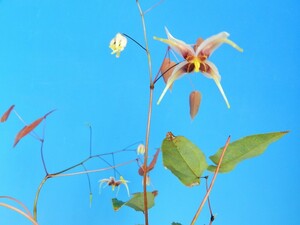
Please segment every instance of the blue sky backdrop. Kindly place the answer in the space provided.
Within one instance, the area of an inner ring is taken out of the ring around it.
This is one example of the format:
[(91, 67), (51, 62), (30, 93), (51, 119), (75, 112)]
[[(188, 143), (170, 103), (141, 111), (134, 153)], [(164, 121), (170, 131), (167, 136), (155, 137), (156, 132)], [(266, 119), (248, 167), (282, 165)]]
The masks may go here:
[[(165, 25), (174, 36), (192, 44), (199, 37), (206, 38), (222, 31), (229, 31), (231, 39), (245, 50), (241, 53), (227, 45), (222, 46), (209, 59), (217, 65), (222, 77), (222, 85), (231, 104), (231, 110), (227, 108), (214, 82), (199, 73), (186, 76), (174, 84), (172, 93), (168, 92), (159, 106), (154, 105), (150, 143), (150, 155), (153, 155), (168, 131), (185, 136), (196, 144), (209, 156), (223, 146), (229, 134), (235, 140), (251, 134), (290, 130), (289, 134), (279, 141), (271, 145), (263, 155), (240, 164), (233, 172), (219, 175), (211, 195), (212, 208), (217, 215), (214, 224), (251, 225), (279, 224), (298, 224), (299, 196), (299, 113), (299, 74), (300, 4), (297, 0), (278, 1), (257, 0), (251, 1), (167, 0), (145, 15), (154, 75), (158, 71), (166, 49), (166, 44), (153, 40), (152, 36), (165, 37)], [(146, 53), (129, 39), (126, 49), (118, 59), (111, 55), (108, 45), (117, 32), (124, 32), (144, 45), (141, 21), (135, 1), (113, 0), (109, 1), (55, 0), (0, 0), (0, 114), (14, 104), (16, 110), (28, 124), (53, 109), (58, 109), (47, 118), (46, 125), (39, 126), (36, 131), (41, 134), (45, 126), (44, 156), (49, 172), (54, 173), (77, 163), (89, 155), (89, 130), (86, 124), (90, 123), (93, 128), (92, 150), (94, 154), (117, 151), (137, 142), (144, 142), (145, 136), (149, 90), (149, 80)], [(108, 186), (99, 193), (98, 180), (115, 175), (112, 170), (90, 175), (94, 201), (90, 209), (88, 184), (86, 175), (49, 179), (41, 191), (38, 207), (38, 217), (40, 225), (125, 224), (143, 224), (143, 215), (127, 207), (121, 208), (119, 212), (113, 212), (110, 199), (117, 196)], [(16, 147), (12, 148), (15, 135), (24, 126), (13, 112), (7, 123), (0, 124), (0, 195), (9, 195), (22, 201), (32, 210), (35, 193), (44, 175), (40, 154), (40, 143), (28, 135)], [(170, 224), (174, 221), (189, 224), (205, 193), (205, 185), (192, 188), (184, 187), (169, 171), (164, 169), (160, 155), (156, 168), (150, 173), (151, 183), (149, 190), (159, 190), (155, 207), (150, 210), (150, 224)], [(142, 191), (141, 178), (137, 173), (138, 165), (134, 163), (117, 169), (128, 181), (131, 193)], [(200, 90), (203, 97), (198, 115), (192, 122), (189, 116), (188, 95), (194, 89)], [(0, 224), (31, 224), (25, 218), (1, 206), (0, 211)], [(115, 164), (136, 158), (136, 153), (129, 151), (115, 155)], [(89, 170), (108, 166), (103, 161), (94, 160), (85, 165)], [(207, 206), (201, 215), (197, 224), (209, 224), (209, 214)], [(162, 79), (155, 87), (154, 98), (156, 102), (164, 87)], [(126, 190), (122, 185), (117, 197), (122, 200), (128, 200)], [(158, 2), (141, 0), (142, 8), (146, 10)], [(108, 155), (105, 159), (112, 164), (112, 156)], [(74, 171), (83, 171), (82, 167)]]

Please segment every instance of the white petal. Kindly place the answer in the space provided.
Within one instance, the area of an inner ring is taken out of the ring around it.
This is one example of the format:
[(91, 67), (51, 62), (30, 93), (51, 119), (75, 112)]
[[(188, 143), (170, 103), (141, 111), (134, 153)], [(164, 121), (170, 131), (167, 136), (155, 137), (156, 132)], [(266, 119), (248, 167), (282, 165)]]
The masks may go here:
[(210, 73), (201, 72), (206, 76), (206, 77), (211, 78), (214, 80), (217, 86), (223, 97), (228, 108), (230, 108), (230, 105), (223, 89), (220, 82), (221, 81), (221, 77), (219, 73), (217, 68), (216, 67), (212, 62), (206, 61), (206, 63), (211, 69)]

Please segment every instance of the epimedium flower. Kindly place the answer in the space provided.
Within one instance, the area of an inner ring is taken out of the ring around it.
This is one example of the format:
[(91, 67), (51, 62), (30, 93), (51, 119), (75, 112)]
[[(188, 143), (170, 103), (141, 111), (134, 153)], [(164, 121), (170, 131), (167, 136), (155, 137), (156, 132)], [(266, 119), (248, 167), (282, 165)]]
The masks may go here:
[(112, 49), (112, 53), (110, 54), (116, 54), (117, 59), (120, 55), (121, 51), (123, 51), (127, 44), (127, 38), (123, 35), (119, 33), (116, 34), (116, 35), (110, 42), (109, 48)]
[(167, 28), (165, 28), (168, 39), (154, 37), (154, 39), (160, 41), (169, 45), (175, 52), (183, 57), (184, 61), (180, 62), (174, 69), (166, 84), (165, 88), (162, 93), (157, 103), (158, 104), (160, 103), (167, 91), (177, 79), (181, 78), (184, 74), (188, 73), (197, 72), (201, 72), (205, 76), (214, 80), (226, 103), (229, 109), (230, 106), (226, 96), (222, 87), (220, 83), (221, 77), (216, 66), (211, 61), (207, 60), (212, 53), (221, 45), (224, 43), (226, 43), (230, 45), (234, 48), (241, 52), (244, 50), (232, 41), (228, 39), (229, 34), (226, 32), (222, 32), (216, 35), (210, 37), (205, 40), (199, 39), (195, 45), (191, 45), (184, 42), (173, 37), (170, 33)]
[(143, 155), (145, 152), (145, 146), (143, 144), (139, 144), (137, 148), (137, 152), (138, 156), (139, 154)]
[(107, 185), (112, 187), (112, 191), (114, 191), (117, 186), (118, 189), (117, 194), (118, 192), (121, 184), (122, 184), (126, 187), (127, 193), (129, 197), (130, 195), (129, 189), (127, 183), (130, 182), (126, 180), (122, 177), (124, 176), (120, 176), (120, 180), (117, 180), (113, 177), (103, 179), (99, 180), (100, 186), (99, 186), (101, 190), (101, 188), (103, 183), (106, 183)]

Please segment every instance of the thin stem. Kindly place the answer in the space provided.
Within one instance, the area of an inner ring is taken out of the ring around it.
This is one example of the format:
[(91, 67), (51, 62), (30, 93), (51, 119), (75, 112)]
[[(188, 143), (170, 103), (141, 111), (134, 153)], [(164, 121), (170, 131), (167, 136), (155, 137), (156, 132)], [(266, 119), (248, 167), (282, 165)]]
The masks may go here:
[(153, 9), (160, 5), (164, 0), (162, 0), (160, 1), (151, 7), (149, 9), (145, 10), (144, 15), (149, 12)]
[(148, 218), (148, 210), (147, 189), (147, 166), (148, 154), (149, 144), (150, 130), (151, 120), (153, 101), (153, 93), (154, 85), (152, 75), (151, 55), (149, 51), (148, 41), (145, 22), (144, 15), (144, 13), (139, 3), (139, 0), (136, 0), (137, 6), (141, 17), (144, 36), (145, 43), (145, 47), (147, 51), (148, 66), (150, 85), (149, 107), (148, 110), (148, 117), (147, 121), (145, 147), (144, 162), (143, 166), (145, 173), (144, 171), (143, 180), (143, 191), (144, 207), (144, 211), (145, 225), (149, 225)]
[(203, 199), (193, 219), (191, 223), (191, 225), (194, 225), (206, 201), (207, 200), (212, 189), (221, 165), (223, 158), (229, 144), (230, 140), (230, 136), (229, 136), (226, 142), (225, 147), (224, 147), (222, 152), (216, 169), (213, 177), (208, 190), (207, 190), (206, 194)]
[(48, 176), (55, 177), (61, 177), (72, 176), (85, 174), (89, 173), (93, 173), (105, 171), (111, 169), (112, 169), (126, 165), (132, 163), (136, 161), (136, 159), (132, 159), (134, 160), (130, 160), (123, 163), (118, 164), (114, 166), (107, 167), (99, 169), (83, 171), (79, 172), (72, 173), (66, 174), (56, 174), (50, 175)]
[(37, 205), (39, 197), (40, 192), (44, 184), (47, 180), (49, 177), (49, 175), (46, 175), (40, 184), (36, 193), (35, 199), (34, 202), (33, 217), (35, 220), (36, 222), (37, 220)]
[(164, 73), (163, 73), (155, 79), (153, 83), (155, 84), (161, 77), (163, 77), (164, 74), (165, 74), (170, 70), (179, 64), (181, 62), (177, 63), (171, 66), (165, 71), (164, 72)]
[(48, 173), (46, 165), (44, 158), (43, 149), (44, 143), (44, 139), (42, 139), (41, 142), (41, 146), (40, 150), (41, 156), (43, 167), (46, 173), (47, 176), (48, 174)]
[(8, 204), (2, 203), (0, 203), (0, 206), (2, 206), (17, 212), (18, 213), (22, 215), (29, 220), (35, 225), (39, 225), (38, 224), (35, 220), (34, 218), (33, 218), (29, 215), (25, 213), (19, 209)]
[(150, 80), (150, 84), (152, 84), (152, 71), (151, 60), (151, 56), (149, 52), (149, 48), (148, 43), (147, 35), (145, 22), (144, 15), (143, 11), (139, 3), (139, 0), (136, 0), (137, 5), (139, 10), (142, 22), (143, 32), (144, 34), (145, 46), (147, 53), (148, 63), (148, 67)]
[(89, 157), (79, 163), (76, 164), (68, 168), (61, 171), (57, 172), (53, 174), (51, 174), (52, 177), (57, 175), (60, 174), (61, 174), (77, 167), (82, 165), (82, 164), (86, 162), (90, 159), (94, 157), (92, 156), (93, 157)]
[(0, 198), (3, 198), (11, 200), (17, 203), (25, 210), (28, 215), (32, 217), (31, 213), (27, 207), (25, 206), (27, 205), (25, 205), (20, 201), (19, 200), (9, 196), (0, 196)]
[[(113, 166), (115, 166), (115, 161), (114, 154), (112, 154)], [(114, 177), (116, 177), (116, 171), (114, 169)]]
[(90, 135), (90, 144), (89, 148), (90, 146), (89, 151), (89, 155), (91, 158), (92, 152), (92, 129), (91, 125), (89, 125)]
[(147, 52), (147, 49), (143, 46), (137, 41), (135, 39), (128, 35), (124, 33), (121, 34), (125, 36), (134, 42), (140, 47)]
[[(85, 174), (87, 175), (88, 182), (90, 194), (91, 196), (92, 192), (91, 185), (89, 173)], [(83, 167), (86, 172), (87, 170), (86, 168), (83, 163), (82, 166)]]

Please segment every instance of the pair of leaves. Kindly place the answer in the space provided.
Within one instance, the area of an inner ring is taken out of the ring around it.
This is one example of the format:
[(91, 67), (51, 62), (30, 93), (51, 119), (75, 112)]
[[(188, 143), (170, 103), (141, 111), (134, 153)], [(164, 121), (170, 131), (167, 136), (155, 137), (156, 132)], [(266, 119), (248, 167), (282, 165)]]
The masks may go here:
[[(182, 136), (175, 137), (170, 131), (163, 141), (162, 146), (163, 162), (165, 167), (167, 167), (184, 185), (189, 186), (200, 184), (200, 178), (202, 174), (206, 169), (210, 171), (214, 172), (219, 161), (223, 147), (218, 150), (216, 154), (210, 157), (215, 165), (208, 166), (204, 154), (199, 148), (186, 138)], [(288, 132), (286, 131), (282, 132), (276, 132), (263, 134), (251, 135), (231, 143), (228, 146), (221, 165), (219, 172), (229, 172), (235, 168), (237, 164), (243, 161), (243, 160), (257, 156), (263, 153), (270, 144), (278, 140)]]
[[(133, 194), (133, 196), (129, 201), (125, 202), (121, 201), (116, 198), (113, 198), (112, 200), (113, 208), (116, 212), (117, 211), (124, 205), (134, 209), (137, 211), (145, 212), (144, 211), (144, 196), (142, 192), (137, 193)], [(157, 191), (152, 191), (154, 192), (147, 192), (147, 201), (148, 209), (152, 208), (154, 205), (154, 200), (158, 193)]]

